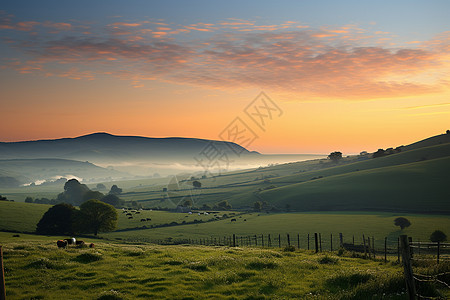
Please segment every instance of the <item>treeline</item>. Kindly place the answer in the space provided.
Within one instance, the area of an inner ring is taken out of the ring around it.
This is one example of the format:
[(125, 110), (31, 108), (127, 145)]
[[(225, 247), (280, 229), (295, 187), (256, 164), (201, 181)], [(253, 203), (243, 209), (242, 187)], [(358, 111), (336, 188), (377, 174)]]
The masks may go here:
[[(81, 184), (77, 179), (71, 179), (66, 182), (64, 186), (64, 191), (58, 195), (56, 199), (38, 198), (27, 197), (25, 200), (26, 203), (45, 204), (56, 205), (56, 204), (65, 203), (75, 206), (79, 206), (89, 200), (95, 199), (113, 206), (119, 208), (126, 206), (136, 209), (138, 209), (143, 206), (135, 201), (126, 202), (118, 196), (122, 193), (122, 189), (115, 185), (113, 185), (108, 193), (104, 194), (99, 191), (90, 190), (85, 184)], [(97, 185), (98, 188), (101, 185)]]

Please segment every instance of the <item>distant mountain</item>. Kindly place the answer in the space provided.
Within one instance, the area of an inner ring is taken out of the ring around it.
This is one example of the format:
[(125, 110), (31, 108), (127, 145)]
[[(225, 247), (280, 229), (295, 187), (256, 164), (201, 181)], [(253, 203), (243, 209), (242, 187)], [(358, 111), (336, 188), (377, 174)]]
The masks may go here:
[(136, 161), (161, 161), (186, 158), (192, 159), (194, 156), (198, 156), (210, 143), (214, 143), (214, 147), (221, 151), (221, 153), (231, 153), (235, 152), (243, 154), (250, 154), (251, 152), (235, 143), (220, 141), (214, 141), (203, 139), (170, 137), (172, 138), (152, 138), (136, 136), (118, 136), (105, 133), (96, 133), (74, 138), (66, 138), (51, 140), (44, 140), (17, 142), (0, 142), (0, 159), (43, 158), (55, 158), (70, 159), (105, 164), (113, 164), (119, 161), (123, 162)]

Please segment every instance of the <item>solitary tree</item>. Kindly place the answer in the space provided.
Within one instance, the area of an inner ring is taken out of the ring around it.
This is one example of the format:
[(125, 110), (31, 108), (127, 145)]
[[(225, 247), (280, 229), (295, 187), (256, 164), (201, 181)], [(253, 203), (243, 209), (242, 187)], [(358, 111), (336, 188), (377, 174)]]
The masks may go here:
[(34, 202), (33, 198), (32, 198), (28, 196), (27, 198), (26, 196), (25, 203), (33, 203)]
[(447, 240), (447, 236), (446, 235), (443, 231), (439, 230), (435, 230), (430, 236), (430, 240), (433, 242), (443, 242)]
[(62, 235), (67, 234), (71, 234), (74, 232), (73, 223), (76, 210), (71, 204), (62, 203), (53, 206), (45, 213), (37, 225), (36, 232), (40, 234), (60, 234)]
[(337, 151), (330, 153), (328, 157), (331, 160), (335, 162), (340, 161), (338, 160), (342, 159), (342, 153), (338, 151)]
[(202, 185), (200, 181), (195, 180), (195, 181), (192, 182), (194, 188), (201, 188)]
[(94, 233), (95, 236), (100, 232), (107, 232), (116, 229), (117, 225), (118, 214), (116, 210), (112, 205), (93, 199), (94, 200), (89, 200), (80, 205), (80, 210), (77, 216), (77, 227), (81, 232), (86, 233)]
[(402, 231), (405, 228), (410, 226), (411, 224), (409, 220), (403, 217), (399, 217), (394, 220), (394, 222), (395, 226), (399, 226), (401, 229)]

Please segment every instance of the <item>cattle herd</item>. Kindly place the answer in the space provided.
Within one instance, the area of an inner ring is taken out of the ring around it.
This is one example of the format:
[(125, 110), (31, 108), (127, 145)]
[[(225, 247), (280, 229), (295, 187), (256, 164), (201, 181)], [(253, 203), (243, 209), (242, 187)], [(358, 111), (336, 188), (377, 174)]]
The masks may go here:
[(66, 248), (70, 245), (72, 245), (76, 247), (77, 248), (86, 248), (84, 247), (94, 248), (94, 243), (90, 243), (88, 246), (85, 242), (81, 240), (77, 240), (74, 238), (67, 238), (69, 239), (59, 240), (57, 242), (57, 247), (60, 248)]

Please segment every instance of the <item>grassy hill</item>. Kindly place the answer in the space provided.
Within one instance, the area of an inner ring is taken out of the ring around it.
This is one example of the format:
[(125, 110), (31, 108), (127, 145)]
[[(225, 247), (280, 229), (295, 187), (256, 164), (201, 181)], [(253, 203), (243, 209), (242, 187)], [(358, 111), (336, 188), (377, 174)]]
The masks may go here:
[(403, 211), (429, 213), (450, 213), (450, 191), (447, 187), (449, 182), (448, 171), (450, 167), (450, 157), (446, 157), (427, 161), (349, 172), (313, 180), (288, 185), (264, 191), (259, 194), (262, 199), (281, 207), (288, 205), (293, 209), (310, 211), (325, 210), (360, 210), (383, 211)]
[[(402, 270), (400, 265), (331, 254), (314, 254), (310, 251), (285, 252), (280, 250), (244, 248), (189, 246), (159, 246), (142, 244), (138, 245), (95, 242), (95, 249), (57, 249), (54, 238), (22, 235), (18, 238), (13, 238), (10, 234), (0, 233), (3, 244), (7, 298), (12, 299), (134, 299), (142, 298), (151, 299), (334, 299), (406, 299)], [(438, 270), (446, 270), (443, 263)]]

